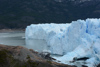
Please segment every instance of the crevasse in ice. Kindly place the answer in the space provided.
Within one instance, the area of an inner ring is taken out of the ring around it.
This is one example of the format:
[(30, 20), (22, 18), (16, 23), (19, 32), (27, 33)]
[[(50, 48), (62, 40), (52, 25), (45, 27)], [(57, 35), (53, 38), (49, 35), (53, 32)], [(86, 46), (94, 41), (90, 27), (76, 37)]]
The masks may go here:
[(48, 44), (46, 45), (50, 46), (50, 50), (52, 54), (54, 54), (65, 55), (59, 58), (55, 58), (61, 61), (63, 63), (65, 63), (69, 61), (72, 61), (74, 57), (80, 58), (81, 57), (87, 57), (91, 58), (86, 61), (88, 63), (87, 66), (92, 67), (98, 65), (98, 64), (100, 61), (100, 19), (85, 19), (87, 20), (82, 20), (72, 21), (72, 23), (68, 24), (42, 24), (34, 25), (34, 24), (27, 27), (26, 30), (26, 39), (31, 39), (29, 38), (38, 39), (42, 39), (46, 40)]

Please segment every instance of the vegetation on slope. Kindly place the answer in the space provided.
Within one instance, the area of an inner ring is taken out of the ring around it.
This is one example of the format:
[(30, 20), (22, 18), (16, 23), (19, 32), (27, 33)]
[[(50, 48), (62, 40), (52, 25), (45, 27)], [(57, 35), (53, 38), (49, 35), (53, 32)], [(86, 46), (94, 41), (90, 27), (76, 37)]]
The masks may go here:
[(12, 46), (0, 45), (0, 67), (74, 67), (76, 66), (72, 66), (61, 64), (54, 62), (51, 61), (43, 58), (36, 52), (31, 49), (30, 50), (26, 48), (19, 46)]
[(73, 3), (75, 2), (67, 1), (67, 0), (63, 2), (57, 2), (54, 0), (0, 0), (0, 28), (12, 28), (10, 29), (17, 28), (25, 28), (27, 25), (39, 23), (70, 23), (72, 21), (79, 19), (94, 18), (99, 18), (100, 16), (100, 6), (99, 1), (95, 2), (95, 1), (88, 2), (76, 4)]

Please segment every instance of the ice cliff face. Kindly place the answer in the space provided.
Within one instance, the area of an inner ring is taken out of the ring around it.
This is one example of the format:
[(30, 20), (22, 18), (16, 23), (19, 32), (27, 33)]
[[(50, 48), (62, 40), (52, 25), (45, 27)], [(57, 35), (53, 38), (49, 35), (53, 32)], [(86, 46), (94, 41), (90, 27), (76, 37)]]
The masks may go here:
[(60, 33), (64, 33), (62, 32), (66, 30), (65, 29), (68, 27), (69, 23), (68, 25), (66, 24), (55, 24), (51, 23), (53, 24), (33, 24), (29, 26), (27, 26), (26, 31), (26, 39), (32, 38), (35, 39), (45, 39), (45, 40), (49, 37), (51, 37), (56, 34)]
[(56, 58), (59, 60), (63, 63), (67, 63), (69, 61), (73, 61), (73, 58), (78, 57), (76, 58), (87, 57), (91, 58), (87, 60), (86, 61), (87, 64), (85, 64), (89, 67), (94, 67), (100, 63), (100, 48), (99, 50), (100, 46), (100, 19), (86, 19), (88, 20), (83, 21), (85, 20), (80, 20), (72, 22), (72, 23), (68, 28), (66, 31), (66, 33), (64, 34), (66, 37), (67, 38), (62, 38), (62, 41), (65, 41), (61, 43), (63, 43), (63, 47), (65, 54), (63, 57), (59, 58)]
[[(68, 27), (70, 24), (34, 24), (36, 25), (33, 24), (29, 26), (27, 26), (26, 31), (25, 35), (26, 33), (26, 39), (43, 39), (47, 41), (48, 46), (50, 46), (50, 49), (53, 54), (58, 54), (63, 55), (63, 49), (62, 51), (63, 48), (61, 40), (62, 41), (61, 39), (63, 38), (61, 38), (62, 36), (65, 37), (63, 36), (65, 31)], [(57, 49), (55, 49), (56, 46)]]
[(52, 54), (55, 54), (64, 55), (64, 56), (60, 58), (56, 58), (59, 60), (64, 63), (69, 62), (67, 61), (72, 61), (74, 57), (80, 58), (81, 57), (87, 57), (91, 58), (86, 61), (88, 63), (89, 61), (89, 64), (86, 65), (92, 67), (96, 65), (100, 62), (100, 48), (99, 50), (100, 46), (100, 19), (87, 19), (85, 20), (80, 20), (74, 21), (70, 24), (46, 24), (32, 25), (27, 27), (26, 30), (26, 39), (34, 38), (39, 39), (45, 39), (50, 47), (50, 50)]

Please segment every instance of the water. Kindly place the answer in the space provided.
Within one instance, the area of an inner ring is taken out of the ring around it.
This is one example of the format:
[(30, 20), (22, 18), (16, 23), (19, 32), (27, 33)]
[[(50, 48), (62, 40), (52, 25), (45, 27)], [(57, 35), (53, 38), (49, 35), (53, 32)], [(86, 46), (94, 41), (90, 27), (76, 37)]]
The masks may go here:
[(46, 51), (49, 49), (45, 40), (39, 40), (33, 39), (25, 40), (25, 33), (23, 32), (12, 32), (8, 33), (0, 33), (0, 44), (8, 45), (15, 46), (23, 46), (31, 49), (35, 49), (34, 50), (39, 52)]
[[(8, 33), (0, 33), (0, 44), (8, 45), (15, 46), (22, 46), (26, 47), (30, 49), (34, 49), (36, 51), (40, 52), (45, 51), (49, 51), (49, 47), (47, 45), (46, 41), (44, 40), (39, 39), (41, 40), (33, 39), (31, 39), (25, 40), (25, 33), (23, 32), (16, 32), (10, 33), (12, 32)], [(79, 62), (78, 62), (74, 64), (78, 67), (81, 67), (81, 63)], [(52, 57), (62, 57), (57, 55), (56, 55), (52, 55)], [(71, 63), (71, 65), (72, 65), (72, 64)]]
[(0, 33), (0, 44), (8, 45), (19, 46), (25, 46), (25, 38), (22, 37), (25, 37), (24, 32), (21, 33)]

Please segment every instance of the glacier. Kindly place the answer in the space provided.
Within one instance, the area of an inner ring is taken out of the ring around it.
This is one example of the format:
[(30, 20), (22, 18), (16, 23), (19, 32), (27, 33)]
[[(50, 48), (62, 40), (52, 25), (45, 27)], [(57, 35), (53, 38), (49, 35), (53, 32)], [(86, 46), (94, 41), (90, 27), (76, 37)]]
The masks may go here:
[(79, 58), (84, 57), (88, 57), (90, 58), (85, 61), (88, 64), (84, 64), (89, 67), (93, 67), (97, 66), (100, 62), (100, 19), (85, 19), (87, 20), (82, 20), (72, 21), (72, 23), (68, 24), (52, 24), (54, 23), (48, 24), (33, 24), (29, 26), (28, 25), (25, 32), (25, 36), (26, 40), (29, 39), (44, 39), (47, 43), (47, 44), (50, 48), (51, 53), (54, 54), (62, 55), (64, 56), (57, 58), (59, 57), (53, 57), (62, 62), (63, 63), (68, 64), (66, 63), (74, 60), (72, 59), (76, 57)]

